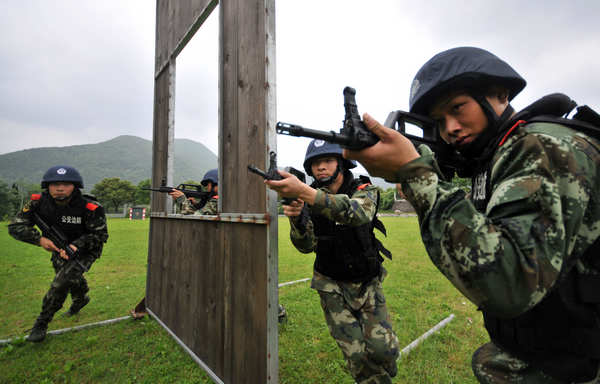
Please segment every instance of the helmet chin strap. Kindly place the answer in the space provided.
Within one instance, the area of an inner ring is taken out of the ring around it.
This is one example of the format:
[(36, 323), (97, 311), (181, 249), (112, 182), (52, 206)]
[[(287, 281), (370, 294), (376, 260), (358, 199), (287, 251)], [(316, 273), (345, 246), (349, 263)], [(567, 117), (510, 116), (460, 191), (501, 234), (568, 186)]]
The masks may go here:
[(66, 205), (70, 201), (73, 194), (70, 194), (72, 195), (62, 197), (58, 198), (60, 197), (53, 198), (58, 205)]
[(336, 168), (336, 170), (332, 176), (327, 177), (320, 179), (316, 179), (316, 186), (320, 188), (320, 187), (324, 187), (328, 186), (334, 182), (341, 171), (341, 168), (338, 161), (338, 164)]
[(503, 112), (500, 117), (493, 108), (487, 99), (483, 94), (476, 92), (472, 92), (471, 95), (478, 103), (481, 107), (487, 119), (488, 123), (484, 131), (469, 145), (465, 148), (461, 149), (460, 153), (467, 158), (474, 158), (480, 156), (488, 145), (497, 135), (500, 129), (505, 122), (509, 120), (512, 115), (514, 110), (509, 103)]

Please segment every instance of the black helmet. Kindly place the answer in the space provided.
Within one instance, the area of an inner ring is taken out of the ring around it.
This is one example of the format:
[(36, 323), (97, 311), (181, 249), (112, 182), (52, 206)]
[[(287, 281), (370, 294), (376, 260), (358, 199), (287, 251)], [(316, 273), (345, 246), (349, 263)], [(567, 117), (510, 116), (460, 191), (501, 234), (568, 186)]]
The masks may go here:
[(203, 178), (201, 182), (202, 185), (206, 186), (206, 185), (209, 181), (216, 185), (218, 185), (218, 169), (212, 169), (208, 171), (207, 171)]
[(505, 62), (486, 50), (473, 47), (458, 47), (437, 54), (421, 67), (414, 79), (411, 87), (409, 100), (410, 112), (426, 115), (429, 109), (438, 97), (451, 90), (458, 90), (462, 88), (480, 88), (491, 85), (500, 85), (505, 87), (509, 90), (508, 101), (512, 100), (526, 85), (526, 81), (511, 67)]
[(83, 188), (83, 181), (81, 176), (77, 170), (73, 167), (64, 165), (58, 165), (50, 168), (46, 171), (42, 179), (41, 186), (43, 189), (48, 188), (49, 183), (58, 182), (69, 182), (73, 183), (76, 188)]
[(342, 155), (342, 148), (337, 144), (327, 142), (323, 140), (314, 139), (310, 142), (307, 149), (303, 165), (306, 172), (309, 176), (313, 176), (312, 173), (311, 164), (314, 159), (327, 156), (334, 156), (342, 160), (340, 165), (345, 169), (351, 169), (356, 167), (356, 162), (353, 160), (344, 159)]

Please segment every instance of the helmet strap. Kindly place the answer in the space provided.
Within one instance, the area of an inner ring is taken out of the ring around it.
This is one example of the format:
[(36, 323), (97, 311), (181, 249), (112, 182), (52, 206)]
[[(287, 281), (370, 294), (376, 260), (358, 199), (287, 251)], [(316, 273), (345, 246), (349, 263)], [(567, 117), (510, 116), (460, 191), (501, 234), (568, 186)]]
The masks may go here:
[(488, 123), (483, 132), (468, 146), (460, 151), (462, 155), (468, 158), (473, 158), (480, 157), (490, 142), (492, 140), (498, 135), (500, 127), (511, 117), (514, 112), (514, 110), (509, 103), (503, 112), (499, 117), (485, 96), (479, 92), (470, 92), (471, 96), (476, 100), (481, 107), (487, 119)]
[(342, 171), (341, 167), (340, 162), (338, 159), (338, 164), (335, 171), (333, 175), (325, 178), (319, 179), (315, 179), (315, 184), (317, 188), (325, 187), (331, 185), (337, 178), (339, 174)]

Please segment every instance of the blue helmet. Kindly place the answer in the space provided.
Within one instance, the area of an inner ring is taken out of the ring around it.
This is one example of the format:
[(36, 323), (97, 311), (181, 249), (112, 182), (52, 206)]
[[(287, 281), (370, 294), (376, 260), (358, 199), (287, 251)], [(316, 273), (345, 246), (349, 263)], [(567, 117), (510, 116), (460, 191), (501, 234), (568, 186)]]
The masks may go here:
[(50, 168), (46, 171), (43, 177), (41, 182), (41, 186), (43, 189), (48, 188), (49, 183), (58, 182), (69, 182), (73, 183), (76, 188), (83, 188), (83, 180), (81, 176), (77, 170), (73, 167), (64, 165), (58, 165)]
[(509, 90), (508, 100), (512, 100), (526, 85), (526, 81), (508, 64), (488, 51), (473, 47), (459, 47), (440, 52), (423, 65), (416, 75), (411, 86), (409, 102), (411, 112), (426, 115), (436, 99), (449, 91), (479, 88), (494, 85), (504, 86)]
[(218, 169), (212, 169), (208, 171), (207, 171), (203, 178), (201, 182), (202, 185), (206, 186), (206, 185), (209, 181), (216, 185), (218, 185)]
[(344, 169), (351, 169), (356, 167), (356, 162), (353, 160), (349, 160), (342, 157), (342, 148), (338, 144), (326, 142), (322, 140), (314, 139), (308, 145), (303, 165), (306, 172), (309, 176), (313, 176), (311, 166), (313, 160), (320, 157), (334, 156), (341, 160), (339, 165)]

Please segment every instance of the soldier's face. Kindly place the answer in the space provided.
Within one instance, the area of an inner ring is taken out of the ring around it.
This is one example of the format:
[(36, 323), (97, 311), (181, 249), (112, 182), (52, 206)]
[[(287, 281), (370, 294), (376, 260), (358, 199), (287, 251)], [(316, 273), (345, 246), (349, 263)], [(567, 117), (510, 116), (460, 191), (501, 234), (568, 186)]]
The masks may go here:
[(315, 178), (319, 180), (329, 177), (333, 176), (337, 168), (338, 164), (338, 159), (333, 156), (328, 157), (323, 157), (313, 160), (311, 167), (312, 173)]
[(458, 149), (474, 141), (477, 136), (485, 129), (488, 123), (487, 119), (479, 103), (473, 98), (463, 92), (458, 92), (442, 98), (435, 104), (431, 110), (430, 115), (438, 124), (440, 135), (445, 142), (450, 144)]
[(53, 182), (48, 185), (48, 190), (52, 198), (56, 200), (64, 200), (70, 197), (74, 189), (74, 184), (69, 182)]

